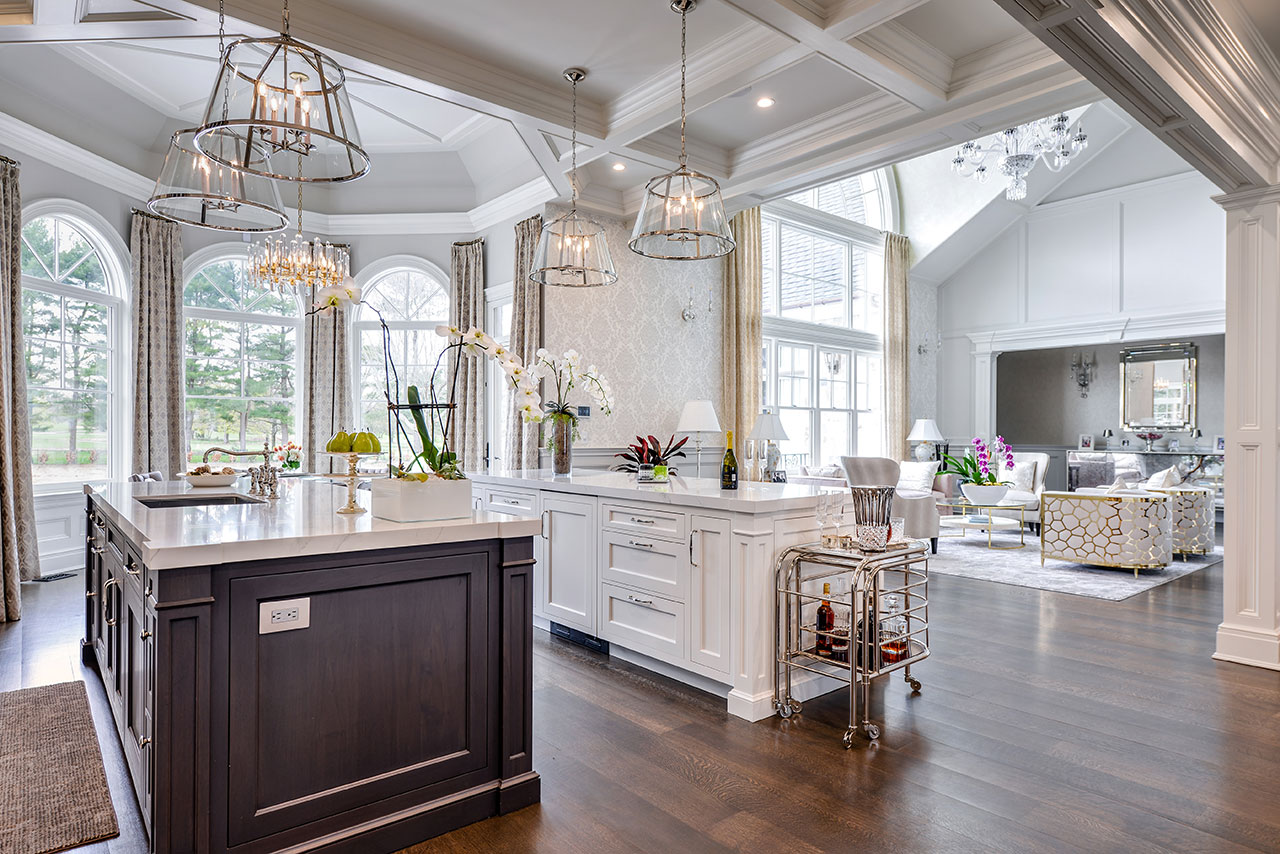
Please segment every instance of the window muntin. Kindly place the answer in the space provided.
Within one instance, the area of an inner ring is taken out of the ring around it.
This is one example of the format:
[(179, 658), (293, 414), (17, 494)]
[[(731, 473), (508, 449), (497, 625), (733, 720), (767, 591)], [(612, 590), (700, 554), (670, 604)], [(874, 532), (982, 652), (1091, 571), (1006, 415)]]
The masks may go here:
[(123, 306), (123, 283), (112, 279), (119, 266), (110, 262), (104, 236), (76, 217), (56, 213), (37, 216), (24, 225), (21, 234), (20, 265), (22, 273), (22, 321), (26, 353), (29, 417), (32, 433), (32, 482), (41, 489), (112, 478), (114, 467), (123, 467), (125, 455), (118, 452), (115, 422), (120, 401), (117, 380)]
[(788, 196), (787, 200), (854, 222), (864, 224), (877, 229), (887, 228), (880, 174), (873, 172), (848, 178), (805, 190)]
[(186, 438), (190, 459), (199, 460), (210, 446), (249, 450), (265, 440), (273, 446), (293, 440), (299, 435), (298, 424), (302, 319), (298, 300), (290, 295), (263, 291), (248, 284), (245, 256), (237, 255), (212, 260), (189, 277), (184, 292), (185, 335), (184, 350), (186, 408)]

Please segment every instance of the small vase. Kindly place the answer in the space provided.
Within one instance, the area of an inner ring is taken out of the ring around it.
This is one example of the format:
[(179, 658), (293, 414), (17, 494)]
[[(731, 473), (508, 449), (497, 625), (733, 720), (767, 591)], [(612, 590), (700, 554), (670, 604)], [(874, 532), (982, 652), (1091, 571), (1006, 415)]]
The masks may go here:
[(553, 417), (552, 453), (553, 471), (555, 475), (569, 475), (572, 467), (572, 437), (574, 424), (573, 419), (565, 417)]

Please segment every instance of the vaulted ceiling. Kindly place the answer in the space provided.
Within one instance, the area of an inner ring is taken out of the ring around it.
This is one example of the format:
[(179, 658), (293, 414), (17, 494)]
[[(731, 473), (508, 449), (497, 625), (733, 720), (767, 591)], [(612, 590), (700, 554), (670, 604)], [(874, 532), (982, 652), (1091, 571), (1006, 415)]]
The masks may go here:
[[(645, 179), (672, 166), (679, 154), (679, 18), (664, 0), (478, 0), (450, 4), (408, 0), (293, 0), (292, 33), (331, 52), (349, 69), (357, 117), (375, 165), (368, 178), (330, 192), (333, 211), (423, 212), (472, 208), (514, 193), (525, 199), (568, 196), (569, 89), (560, 71), (575, 64), (590, 71), (580, 90), (580, 183), (585, 205), (620, 214), (634, 212)], [(731, 205), (741, 206), (823, 180), (889, 164), (1097, 98), (1099, 93), (991, 0), (703, 0), (689, 16), (688, 146), (692, 165), (721, 179)], [(0, 0), (0, 96), (0, 110), (147, 175), (158, 170), (169, 133), (197, 121), (213, 75), (217, 25), (216, 0)], [(229, 32), (260, 36), (279, 30), (279, 8), (259, 0), (226, 0)], [(765, 110), (756, 103), (766, 95), (775, 103)]]

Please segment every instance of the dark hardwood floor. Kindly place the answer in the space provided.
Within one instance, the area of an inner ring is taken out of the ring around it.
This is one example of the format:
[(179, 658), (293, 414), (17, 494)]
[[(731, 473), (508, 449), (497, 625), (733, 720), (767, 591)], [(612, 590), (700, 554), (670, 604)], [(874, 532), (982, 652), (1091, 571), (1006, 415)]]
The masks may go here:
[[(1118, 603), (943, 576), (931, 579), (933, 657), (915, 670), (925, 689), (913, 698), (900, 679), (877, 685), (873, 703), (884, 728), (880, 746), (840, 747), (845, 709), (842, 694), (810, 701), (799, 718), (749, 723), (727, 716), (722, 701), (539, 634), (535, 663), (535, 766), (544, 780), (542, 804), (413, 847), (409, 852), (655, 852), (1038, 851), (1153, 852), (1280, 851), (1280, 673), (1212, 661), (1214, 630), (1221, 616), (1220, 564)], [(79, 581), (24, 586), (25, 620), (0, 629), (0, 690), (86, 676), (77, 659)], [(144, 851), (117, 741), (107, 730), (104, 755), (124, 836), (82, 851)], [(107, 714), (102, 691), (90, 677), (90, 695), (101, 733)]]

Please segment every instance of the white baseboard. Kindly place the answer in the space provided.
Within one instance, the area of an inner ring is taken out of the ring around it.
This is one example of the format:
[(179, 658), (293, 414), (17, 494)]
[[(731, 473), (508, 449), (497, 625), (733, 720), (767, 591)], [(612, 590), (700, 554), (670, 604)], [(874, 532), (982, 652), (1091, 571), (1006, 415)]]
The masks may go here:
[(1217, 648), (1212, 657), (1217, 660), (1275, 670), (1280, 670), (1280, 633), (1269, 630), (1256, 630), (1248, 627), (1230, 626), (1225, 623), (1219, 626), (1217, 634)]

